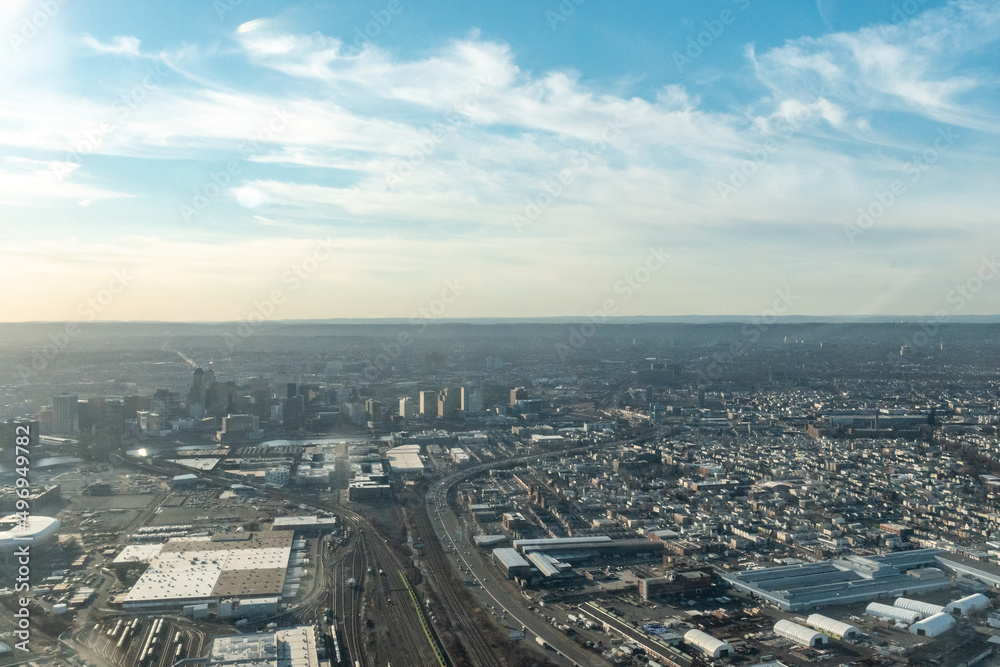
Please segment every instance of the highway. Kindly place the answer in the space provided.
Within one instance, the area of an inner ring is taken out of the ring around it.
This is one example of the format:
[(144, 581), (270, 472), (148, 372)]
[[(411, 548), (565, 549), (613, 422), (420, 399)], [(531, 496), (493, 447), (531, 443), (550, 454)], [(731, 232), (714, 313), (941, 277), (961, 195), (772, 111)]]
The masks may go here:
[[(451, 565), (438, 540), (426, 539), (421, 560), (430, 584), (437, 595), (457, 637), (469, 654), (470, 659), (475, 667), (503, 667), (487, 639), (473, 617), (473, 612), (454, 588), (460, 580), (451, 569)], [(419, 535), (431, 537), (433, 530), (428, 512), (417, 509), (413, 512), (415, 527)]]
[[(334, 553), (326, 553), (324, 540), (318, 555), (315, 587), (296, 607), (280, 615), (306, 623), (322, 622), (328, 609), (336, 616), (331, 630), (338, 635), (347, 664), (377, 667), (388, 665), (458, 665), (466, 662), (447, 655), (447, 662), (438, 656), (445, 649), (432, 629), (422, 624), (421, 610), (410, 603), (403, 580), (407, 559), (394, 551), (366, 517), (331, 500), (251, 483), (263, 495), (322, 509), (340, 517), (350, 532), (350, 539)], [(447, 571), (453, 564), (444, 552), (450, 549), (479, 585), (496, 613), (504, 613), (527, 631), (545, 640), (554, 651), (545, 655), (560, 664), (578, 667), (602, 667), (607, 664), (601, 657), (584, 649), (528, 609), (520, 593), (503, 579), (501, 572), (458, 537), (465, 530), (446, 502), (449, 490), (457, 482), (500, 465), (531, 461), (641, 441), (644, 437), (626, 441), (578, 447), (491, 462), (453, 473), (431, 484), (426, 497), (427, 515), (421, 520), (416, 512), (419, 530), (431, 529), (424, 535), (427, 576), (472, 664), (478, 667), (497, 667), (501, 664), (467, 606), (451, 588), (454, 581), (465, 579), (457, 570)], [(137, 466), (172, 475), (172, 465), (145, 460)], [(215, 474), (202, 472), (199, 476), (228, 487), (233, 481)]]
[[(467, 532), (447, 503), (448, 492), (458, 482), (504, 464), (532, 461), (556, 457), (583, 451), (593, 451), (595, 446), (589, 445), (540, 454), (523, 456), (471, 467), (448, 475), (433, 483), (428, 490), (426, 498), (427, 508), (433, 530), (440, 544), (447, 550), (452, 550), (461, 564), (482, 588), (482, 593), (494, 602), (496, 608), (504, 612), (529, 632), (545, 640), (554, 650), (555, 655), (549, 657), (565, 665), (580, 667), (602, 667), (608, 664), (603, 658), (582, 648), (573, 641), (526, 608), (525, 600), (518, 594), (510, 592), (500, 570), (482, 558), (468, 542), (460, 537)], [(616, 447), (646, 439), (637, 438), (631, 440), (604, 444), (598, 447)]]
[(541, 637), (555, 650), (555, 656), (548, 656), (564, 665), (602, 667), (608, 664), (598, 656), (585, 650), (525, 607), (523, 598), (506, 590), (500, 580), (503, 576), (499, 569), (474, 554), (474, 548), (464, 541), (460, 541), (455, 537), (465, 532), (445, 501), (450, 484), (438, 482), (434, 486), (436, 498), (428, 500), (432, 505), (432, 525), (439, 540), (448, 548), (452, 549), (463, 566), (482, 588), (482, 593), (494, 602), (495, 606), (525, 628), (525, 632)]
[[(364, 632), (360, 626), (363, 618), (377, 618), (382, 627), (394, 629), (418, 653), (398, 653), (403, 642), (388, 641), (374, 653), (394, 665), (438, 665), (429, 643), (438, 639), (424, 637), (413, 615), (403, 613), (398, 624), (392, 620), (403, 612), (405, 592), (397, 570), (402, 569), (402, 561), (397, 553), (390, 549), (366, 517), (342, 506), (312, 497), (300, 497), (282, 490), (266, 489), (270, 493), (312, 505), (339, 515), (361, 541), (361, 563), (379, 563), (371, 566), (374, 572), (384, 568), (385, 575), (376, 578), (380, 593), (363, 599), (359, 610), (356, 598), (362, 597), (355, 592), (354, 614), (345, 617), (337, 613), (352, 661), (358, 650), (362, 653), (361, 664), (381, 665), (385, 663), (367, 661), (360, 645)], [(442, 547), (452, 546), (498, 608), (528, 630), (546, 640), (555, 650), (548, 658), (579, 667), (604, 667), (607, 663), (599, 656), (583, 649), (536, 615), (526, 609), (522, 597), (509, 592), (499, 585), (498, 570), (487, 563), (473, 561), (469, 555), (460, 553), (470, 547), (456, 543), (447, 529), (446, 521), (450, 514), (451, 528), (456, 532), (463, 530), (445, 502), (446, 490), (439, 504), (430, 504), (437, 490), (446, 489), (461, 479), (496, 466), (497, 461), (465, 470), (434, 483), (428, 493), (428, 522)], [(439, 547), (441, 559), (429, 558), (424, 564), (429, 566), (426, 573), (473, 665), (493, 667), (501, 664), (464, 602), (451, 589), (451, 584), (443, 568), (451, 565)], [(559, 456), (576, 451), (593, 450), (593, 445), (573, 449), (509, 459), (505, 463)], [(352, 569), (359, 585), (367, 588), (373, 581), (363, 564)], [(370, 610), (364, 606), (370, 598), (376, 609)], [(392, 605), (384, 603), (391, 593), (393, 601)], [(451, 658), (452, 665), (466, 664)], [(433, 535), (425, 534), (425, 546)], [(454, 581), (464, 579), (456, 571)], [(355, 575), (360, 569), (364, 578)], [(344, 611), (351, 606), (342, 603)], [(419, 663), (413, 659), (421, 655)]]

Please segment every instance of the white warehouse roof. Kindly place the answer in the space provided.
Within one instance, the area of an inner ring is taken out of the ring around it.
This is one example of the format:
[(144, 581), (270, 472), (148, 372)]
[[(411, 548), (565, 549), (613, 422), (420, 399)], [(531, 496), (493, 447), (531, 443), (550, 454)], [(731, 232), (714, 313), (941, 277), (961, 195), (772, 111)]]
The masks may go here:
[(879, 618), (886, 618), (902, 622), (908, 624), (913, 624), (921, 619), (921, 614), (915, 611), (873, 602), (868, 605), (865, 614)]
[(955, 619), (947, 613), (941, 612), (911, 625), (910, 630), (911, 634), (931, 637), (935, 637), (951, 629), (956, 623)]
[(334, 517), (324, 517), (322, 518), (317, 515), (298, 515), (296, 516), (275, 517), (272, 524), (272, 529), (279, 529), (289, 527), (313, 528), (320, 527), (335, 527), (338, 520)]
[(542, 552), (533, 551), (527, 554), (527, 560), (537, 567), (540, 572), (546, 577), (554, 576), (558, 574), (562, 571), (559, 566), (562, 563)]
[(982, 594), (976, 593), (952, 602), (947, 605), (947, 611), (951, 613), (960, 613), (963, 615), (967, 615), (977, 610), (989, 607), (989, 599)]
[(133, 544), (125, 546), (119, 555), (112, 562), (116, 564), (133, 562), (142, 563), (150, 563), (158, 555), (164, 544)]
[(218, 637), (211, 642), (209, 656), (211, 663), (217, 667), (241, 667), (249, 665), (260, 667), (317, 667), (322, 664), (318, 655), (317, 630), (315, 626), (298, 626), (285, 629), (240, 635)]
[(895, 601), (894, 606), (904, 609), (915, 611), (920, 613), (923, 618), (925, 618), (945, 611), (945, 607), (917, 600), (900, 597)]
[(709, 634), (697, 629), (691, 629), (684, 636), (685, 642), (694, 646), (706, 654), (716, 658), (733, 653), (733, 647), (729, 644), (718, 639)]
[(598, 536), (579, 537), (559, 538), (548, 538), (522, 539), (513, 541), (513, 547), (523, 551), (539, 547), (581, 547), (596, 543), (606, 543), (612, 541), (611, 536), (602, 535)]
[(781, 619), (775, 623), (773, 630), (775, 634), (786, 638), (796, 642), (804, 646), (816, 646), (828, 643), (828, 637), (822, 633), (815, 630), (784, 619)]
[(807, 624), (812, 627), (838, 638), (851, 638), (860, 635), (860, 630), (856, 627), (820, 614), (812, 614), (807, 619)]
[(187, 602), (197, 602), (216, 597), (273, 595), (279, 592), (287, 571), (293, 535), (289, 530), (263, 533), (243, 534), (238, 538), (227, 537), (221, 540), (191, 538), (171, 541), (160, 546), (160, 550), (152, 559), (149, 566), (122, 600), (127, 605), (156, 603), (181, 604)]
[(28, 516), (25, 522), (17, 513), (0, 518), (0, 552), (8, 552), (13, 551), (19, 546), (29, 543), (38, 544), (50, 538), (57, 533), (61, 524), (58, 519), (42, 516)]
[(505, 567), (509, 569), (517, 567), (529, 567), (530, 565), (524, 557), (513, 548), (498, 548), (493, 550), (493, 557), (497, 560)]
[(422, 471), (425, 466), (419, 455), (420, 445), (404, 445), (387, 450), (386, 456), (393, 472), (400, 473), (415, 472)]

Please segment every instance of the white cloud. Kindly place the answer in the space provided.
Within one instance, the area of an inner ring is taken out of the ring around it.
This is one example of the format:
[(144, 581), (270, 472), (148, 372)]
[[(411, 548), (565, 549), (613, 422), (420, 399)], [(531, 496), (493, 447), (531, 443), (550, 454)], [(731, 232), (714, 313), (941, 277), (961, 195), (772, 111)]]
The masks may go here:
[[(228, 192), (201, 215), (214, 232), (198, 241), (131, 239), (83, 250), (74, 238), (37, 248), (64, 275), (85, 276), (72, 260), (82, 252), (102, 252), (108, 265), (132, 256), (144, 270), (146, 302), (193, 317), (203, 316), (181, 306), (187, 292), (211, 277), (234, 294), (231, 313), (205, 308), (211, 318), (235, 318), (310, 244), (299, 237), (335, 233), (345, 249), (332, 273), (322, 273), (301, 294), (317, 303), (335, 294), (346, 315), (402, 313), (439, 279), (437, 268), (452, 265), (479, 277), (482, 311), (511, 291), (535, 294), (523, 311), (544, 315), (548, 297), (574, 313), (594, 304), (565, 299), (556, 275), (582, 276), (578, 290), (602, 293), (633, 260), (636, 244), (662, 239), (702, 249), (677, 253), (678, 275), (698, 275), (705, 292), (722, 289), (737, 271), (780, 282), (776, 267), (792, 253), (833, 271), (825, 254), (849, 249), (840, 226), (905, 169), (910, 151), (921, 152), (935, 137), (886, 131), (886, 113), (962, 124), (976, 131), (996, 128), (994, 112), (979, 102), (983, 87), (974, 68), (951, 68), (948, 62), (988, 45), (996, 12), (985, 2), (963, 2), (923, 14), (904, 24), (798, 40), (749, 57), (770, 93), (736, 108), (714, 108), (681, 85), (670, 85), (644, 97), (628, 95), (628, 86), (596, 84), (571, 71), (532, 72), (521, 68), (509, 46), (471, 36), (409, 61), (370, 45), (358, 51), (332, 37), (284, 33), (268, 18), (242, 24), (233, 45), (269, 85), (242, 84), (212, 72), (215, 57), (233, 58), (231, 49), (196, 48), (177, 52), (171, 62), (186, 79), (166, 78), (120, 120), (115, 115), (116, 95), (82, 95), (42, 84), (13, 87), (0, 101), (0, 143), (28, 157), (0, 162), (0, 207), (38, 207), (62, 200), (80, 217), (103, 199), (124, 197), (132, 166), (155, 158), (178, 182), (148, 186), (159, 204), (191, 200), (183, 169), (217, 170), (234, 158), (244, 166)], [(987, 186), (995, 148), (987, 132), (986, 147), (957, 146), (893, 207), (868, 237), (925, 233), (948, 219), (955, 230), (984, 239), (997, 224)], [(356, 294), (398, 290), (379, 265), (418, 276), (378, 313)], [(85, 35), (86, 48), (132, 63), (142, 44), (133, 37), (105, 42)], [(529, 228), (518, 233), (510, 219), (535, 202), (568, 170), (571, 175)], [(69, 148), (108, 117), (117, 121), (92, 153), (103, 158), (68, 159)], [(857, 285), (866, 274), (885, 279), (876, 259), (853, 248)], [(742, 169), (753, 173), (730, 199), (720, 198), (716, 185)], [(766, 246), (760, 268), (743, 255), (747, 238)], [(313, 315), (306, 299), (288, 308), (288, 317)], [(682, 298), (665, 288), (645, 293), (648, 301)], [(677, 307), (689, 313), (706, 305), (684, 296)], [(833, 293), (816, 277), (810, 278), (817, 293)], [(54, 166), (66, 174), (61, 182), (50, 177)], [(599, 276), (588, 275), (585, 265), (603, 267)], [(941, 245), (969, 242), (957, 235)]]
[(87, 34), (82, 37), (81, 42), (90, 49), (99, 54), (126, 55), (139, 56), (141, 43), (138, 38), (131, 36), (119, 36), (115, 37), (109, 42), (102, 42), (91, 35)]
[(944, 7), (928, 10), (896, 25), (876, 25), (851, 33), (835, 33), (816, 38), (800, 38), (762, 54), (750, 53), (761, 79), (773, 92), (776, 98), (813, 99), (823, 97), (859, 116), (878, 111), (894, 111), (983, 131), (1000, 132), (1000, 118), (992, 104), (985, 104), (971, 93), (992, 86), (993, 74), (973, 66), (961, 68), (955, 66), (997, 47), (1000, 36), (1000, 5), (986, 0), (954, 0)]
[(77, 182), (67, 177), (77, 170), (79, 165), (54, 162), (48, 162), (16, 157), (0, 158), (0, 206), (20, 207), (24, 206), (39, 207), (51, 204), (53, 200), (74, 200), (80, 205), (86, 206), (100, 200), (115, 198), (125, 198), (131, 195)]

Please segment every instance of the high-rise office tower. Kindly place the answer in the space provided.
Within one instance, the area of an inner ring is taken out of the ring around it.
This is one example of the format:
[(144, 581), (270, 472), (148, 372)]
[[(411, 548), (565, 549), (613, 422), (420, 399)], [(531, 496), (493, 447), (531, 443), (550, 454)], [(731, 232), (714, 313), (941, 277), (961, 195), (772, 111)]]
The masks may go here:
[(52, 429), (54, 433), (61, 435), (73, 435), (78, 431), (79, 421), (78, 396), (74, 394), (68, 394), (64, 393), (54, 397), (53, 404), (53, 422)]
[(446, 419), (453, 417), (455, 412), (461, 407), (460, 392), (455, 389), (446, 389), (439, 390), (438, 396), (438, 407), (437, 414), (438, 418)]
[(461, 387), (461, 402), (460, 409), (467, 413), (477, 413), (482, 411), (483, 405), (482, 390), (477, 387)]
[(427, 417), (433, 417), (437, 415), (437, 396), (438, 392), (434, 391), (419, 391), (419, 415)]

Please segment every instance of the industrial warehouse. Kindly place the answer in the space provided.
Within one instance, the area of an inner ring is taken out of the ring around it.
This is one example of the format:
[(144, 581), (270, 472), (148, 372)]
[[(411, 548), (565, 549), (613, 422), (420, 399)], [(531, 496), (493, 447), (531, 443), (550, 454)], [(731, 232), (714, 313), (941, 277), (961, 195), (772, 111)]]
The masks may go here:
[(613, 540), (608, 536), (598, 536), (575, 538), (550, 538), (513, 540), (513, 547), (522, 553), (541, 552), (566, 560), (579, 560), (616, 554), (620, 556), (643, 554), (659, 554), (663, 552), (663, 544), (643, 539)]
[(25, 519), (16, 514), (0, 517), (0, 553), (8, 553), (14, 551), (17, 546), (29, 543), (36, 545), (45, 543), (58, 533), (60, 522), (55, 518), (40, 516), (30, 516)]
[(800, 645), (808, 647), (818, 647), (828, 643), (829, 639), (826, 635), (812, 628), (806, 627), (785, 619), (781, 619), (776, 622), (773, 628), (775, 635), (788, 639)]
[(640, 539), (624, 540), (613, 540), (608, 535), (576, 538), (546, 538), (513, 540), (513, 548), (498, 548), (493, 550), (493, 560), (510, 579), (529, 577), (532, 572), (536, 572), (546, 579), (572, 575), (572, 568), (586, 562), (613, 556), (658, 555), (663, 552), (663, 543)]
[(693, 629), (684, 634), (684, 642), (694, 647), (704, 654), (712, 658), (723, 658), (728, 657), (734, 653), (733, 647), (729, 644), (716, 638), (709, 634), (697, 629)]
[(132, 588), (119, 600), (127, 610), (147, 610), (201, 604), (216, 604), (223, 598), (259, 598), (281, 596), (285, 588), (294, 537), (292, 530), (265, 533), (246, 533), (177, 539), (158, 545), (137, 545), (125, 548), (115, 560), (115, 564), (140, 562), (148, 562), (149, 566)]
[(976, 593), (956, 600), (944, 606), (902, 597), (896, 599), (893, 605), (874, 602), (869, 604), (866, 609), (867, 615), (893, 622), (902, 626), (908, 626), (911, 634), (921, 636), (936, 637), (946, 632), (956, 625), (956, 617), (966, 616), (985, 609), (989, 606), (989, 600), (984, 595)]
[(725, 574), (723, 578), (735, 588), (754, 597), (762, 599), (785, 611), (800, 611), (816, 609), (824, 606), (845, 604), (940, 590), (951, 587), (951, 581), (938, 566), (937, 549), (922, 549), (879, 556), (852, 556), (820, 562), (776, 567)]
[(207, 665), (221, 667), (318, 667), (331, 664), (326, 658), (325, 645), (315, 626), (298, 626), (281, 630), (240, 635), (218, 637), (212, 642)]
[(821, 631), (837, 639), (843, 639), (852, 640), (857, 639), (862, 635), (858, 628), (846, 623), (828, 617), (820, 614), (812, 614), (807, 619), (807, 625), (813, 628)]
[[(196, 430), (133, 438), (121, 452), (50, 472), (38, 469), (31, 504), (33, 517), (50, 516), (61, 523), (50, 543), (32, 553), (32, 610), (38, 648), (66, 653), (26, 658), (41, 667), (81, 667), (81, 662), (129, 667), (182, 667), (210, 662), (225, 667), (409, 666), (443, 664), (572, 665), (635, 667), (885, 667), (904, 664), (967, 667), (1000, 648), (1000, 467), (985, 475), (970, 451), (942, 445), (953, 431), (921, 439), (816, 435), (829, 420), (856, 429), (859, 425), (825, 416), (835, 398), (802, 384), (791, 401), (765, 390), (734, 395), (711, 389), (624, 387), (627, 411), (606, 410), (593, 399), (615, 401), (616, 383), (578, 386), (562, 378), (510, 391), (511, 406), (500, 392), (516, 377), (493, 378), (490, 414), (466, 414), (454, 420), (403, 414), (380, 421), (377, 397), (364, 406), (372, 424), (328, 435), (302, 425), (310, 405), (324, 413), (370, 390), (328, 386), (319, 363), (314, 384), (268, 390), (263, 380), (220, 361), (233, 380), (216, 380), (213, 392), (192, 386), (194, 399), (217, 393), (216, 417), (194, 417), (194, 426), (221, 418), (226, 434), (236, 422), (219, 411), (255, 412), (268, 435), (252, 445), (221, 446)], [(43, 455), (89, 454), (95, 414), (88, 414), (79, 451), (58, 443)], [(128, 395), (136, 412), (164, 411), (166, 398)], [(439, 395), (422, 387), (441, 380), (416, 378), (394, 391)], [(981, 425), (1000, 432), (999, 398)], [(968, 404), (937, 408), (938, 419), (967, 414)], [(264, 422), (287, 407), (295, 428)], [(440, 361), (427, 360), (426, 372), (452, 374)], [(290, 629), (314, 627), (316, 660), (307, 635)], [(101, 408), (98, 400), (77, 406), (88, 413)], [(675, 371), (650, 368), (650, 379)], [(635, 422), (648, 408), (653, 422)], [(0, 560), (12, 571), (17, 558)]]

